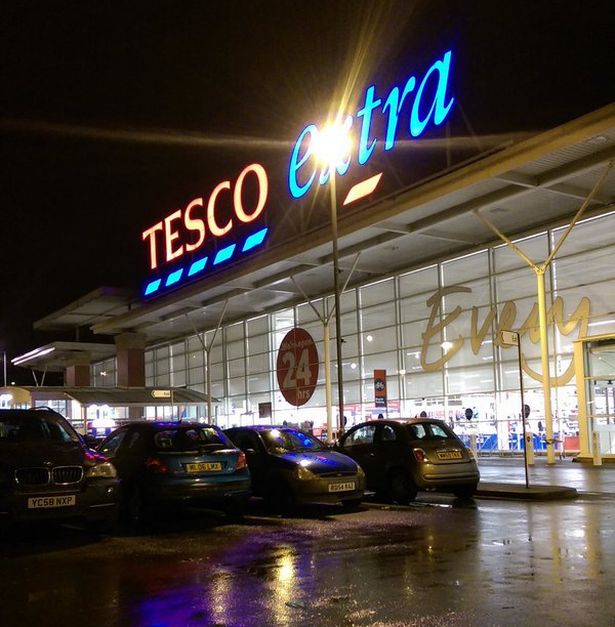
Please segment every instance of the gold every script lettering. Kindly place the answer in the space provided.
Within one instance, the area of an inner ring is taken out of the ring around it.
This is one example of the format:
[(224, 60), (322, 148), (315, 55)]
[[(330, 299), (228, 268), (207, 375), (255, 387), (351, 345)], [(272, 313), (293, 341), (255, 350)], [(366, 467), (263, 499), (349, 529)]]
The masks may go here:
[[(422, 335), (423, 341), (420, 362), (424, 371), (431, 372), (441, 369), (462, 347), (466, 340), (460, 335), (455, 339), (450, 340), (451, 346), (445, 355), (432, 362), (427, 363), (427, 353), (431, 339), (441, 333), (445, 327), (454, 322), (462, 314), (462, 308), (458, 306), (436, 323), (439, 316), (442, 298), (453, 293), (471, 293), (472, 289), (464, 286), (451, 286), (437, 290), (427, 301), (427, 306), (431, 308), (430, 317), (425, 331)], [(588, 297), (582, 297), (577, 307), (565, 323), (563, 299), (558, 295), (547, 312), (547, 324), (551, 325), (555, 323), (560, 333), (566, 337), (579, 327), (579, 337), (586, 336), (590, 314), (591, 303)], [(471, 345), (474, 355), (478, 353), (485, 337), (491, 327), (497, 312), (497, 307), (493, 306), (479, 328), (478, 307), (473, 306), (471, 313)], [(516, 303), (508, 300), (503, 306), (499, 317), (495, 342), (496, 346), (501, 345), (499, 338), (501, 330), (513, 331), (517, 312)], [(531, 342), (537, 344), (540, 339), (538, 308), (535, 302), (524, 323), (517, 329), (521, 337), (528, 334)], [(563, 375), (550, 379), (553, 386), (562, 386), (569, 382), (574, 374), (574, 364), (572, 360)], [(542, 375), (529, 367), (526, 357), (522, 354), (522, 368), (527, 375), (538, 381), (542, 381)]]

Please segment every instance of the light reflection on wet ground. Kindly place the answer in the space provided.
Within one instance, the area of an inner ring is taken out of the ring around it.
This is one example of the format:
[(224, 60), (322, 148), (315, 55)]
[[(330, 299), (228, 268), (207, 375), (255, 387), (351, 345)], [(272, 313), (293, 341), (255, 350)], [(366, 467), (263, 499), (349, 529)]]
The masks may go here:
[(258, 506), (242, 524), (229, 524), (222, 516), (192, 511), (178, 521), (162, 521), (141, 537), (94, 537), (78, 529), (56, 528), (43, 540), (28, 531), (0, 544), (1, 626), (18, 625), (283, 625), (373, 625), (387, 627), (399, 625), (615, 625), (615, 595), (611, 592), (615, 571), (615, 496), (601, 499), (540, 503), (488, 501), (461, 502), (447, 496), (423, 496), (417, 504), (407, 508), (365, 508), (349, 513), (330, 507), (311, 508), (290, 519), (268, 517)]

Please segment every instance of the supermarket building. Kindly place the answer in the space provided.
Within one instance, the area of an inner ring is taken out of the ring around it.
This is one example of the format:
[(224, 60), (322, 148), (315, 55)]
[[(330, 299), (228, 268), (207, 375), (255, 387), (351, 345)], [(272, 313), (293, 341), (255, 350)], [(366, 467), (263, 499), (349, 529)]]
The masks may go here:
[[(615, 456), (615, 172), (615, 105), (610, 105), (566, 124), (452, 164), (439, 174), (380, 198), (374, 191), (346, 207), (341, 202), (355, 186), (339, 184), (338, 249), (343, 290), (340, 295), (344, 412), (349, 426), (384, 412), (390, 417), (410, 417), (422, 413), (448, 421), (464, 438), (473, 434), (483, 450), (508, 451), (521, 448), (520, 366), (526, 403), (530, 409), (527, 423), (540, 450), (548, 443), (586, 458)], [(214, 192), (233, 196), (235, 215), (226, 219), (204, 200), (151, 225), (143, 243), (149, 247), (150, 270), (141, 295), (103, 287), (37, 322), (34, 328), (73, 331), (85, 327), (114, 343), (53, 342), (13, 359), (13, 363), (38, 372), (64, 370), (67, 388), (132, 389), (141, 387), (159, 396), (133, 404), (110, 403), (105, 410), (111, 419), (192, 417), (208, 419), (222, 426), (268, 422), (313, 423), (315, 430), (326, 428), (323, 318), (332, 311), (334, 296), (331, 223), (296, 219), (293, 229), (267, 215), (266, 176), (252, 163)], [(289, 405), (279, 388), (275, 365), (283, 337), (295, 326), (307, 330), (316, 343), (320, 364), (314, 392), (305, 405)], [(544, 271), (551, 419), (547, 421), (536, 272), (528, 263), (539, 265), (556, 252)], [(204, 257), (198, 224), (192, 224), (191, 238), (180, 236), (202, 207), (206, 232), (218, 231), (222, 240)], [(386, 405), (375, 401), (374, 371), (386, 371)], [(75, 395), (56, 402), (77, 423), (85, 414), (75, 415)], [(503, 342), (501, 331), (519, 332), (520, 350)], [(332, 327), (330, 364), (336, 382), (335, 332)], [(241, 185), (251, 185), (250, 202), (242, 201)], [(172, 396), (184, 390), (196, 394), (183, 402)], [(5, 404), (12, 390), (4, 388)]]

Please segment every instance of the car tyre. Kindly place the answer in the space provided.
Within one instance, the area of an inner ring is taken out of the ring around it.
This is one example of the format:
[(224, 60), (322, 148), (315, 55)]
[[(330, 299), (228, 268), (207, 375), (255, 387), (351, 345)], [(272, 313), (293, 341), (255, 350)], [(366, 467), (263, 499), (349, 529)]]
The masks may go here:
[(129, 533), (135, 533), (141, 530), (145, 524), (150, 520), (150, 509), (143, 496), (142, 490), (136, 485), (129, 493), (125, 503), (123, 521), (125, 526)]
[(362, 499), (358, 498), (356, 499), (343, 500), (342, 504), (343, 508), (347, 510), (353, 510), (359, 508), (362, 502)]
[(400, 505), (405, 505), (415, 500), (417, 493), (417, 489), (408, 473), (401, 471), (397, 471), (391, 474), (389, 484), (389, 500)]
[(468, 499), (472, 498), (475, 494), (477, 490), (477, 484), (469, 484), (467, 485), (459, 486), (454, 489), (453, 493), (457, 498), (464, 499)]

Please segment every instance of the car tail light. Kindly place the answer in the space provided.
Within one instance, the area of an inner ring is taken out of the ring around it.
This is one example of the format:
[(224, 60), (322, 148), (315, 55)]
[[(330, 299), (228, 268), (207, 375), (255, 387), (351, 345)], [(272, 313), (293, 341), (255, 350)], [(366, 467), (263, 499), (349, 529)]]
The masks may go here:
[(413, 451), (415, 458), (418, 462), (427, 462), (429, 461), (427, 456), (424, 450), (419, 448), (414, 448)]
[(247, 465), (245, 453), (242, 451), (240, 451), (239, 454), (235, 467), (235, 470), (240, 470), (246, 468)]
[(169, 472), (169, 469), (166, 463), (158, 458), (150, 457), (145, 462), (146, 469), (153, 473), (160, 474), (165, 474)]

